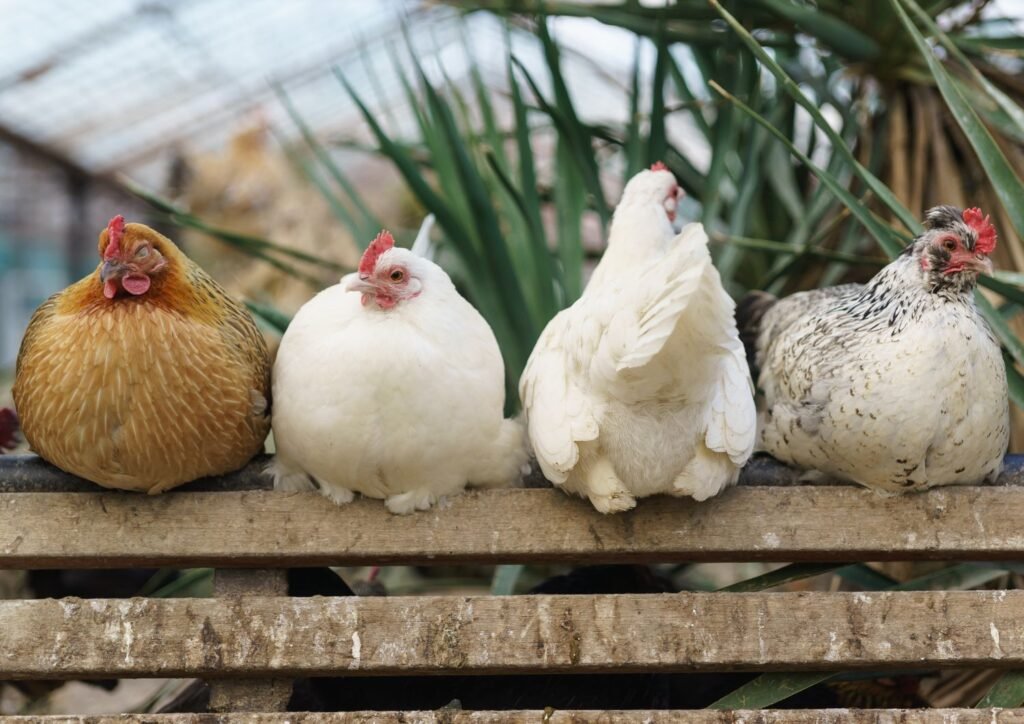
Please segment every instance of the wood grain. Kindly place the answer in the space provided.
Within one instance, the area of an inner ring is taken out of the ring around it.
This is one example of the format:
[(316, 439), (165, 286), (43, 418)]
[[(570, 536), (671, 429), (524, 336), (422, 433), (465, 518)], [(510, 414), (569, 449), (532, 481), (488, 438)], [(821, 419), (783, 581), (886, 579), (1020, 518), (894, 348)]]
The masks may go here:
[[(291, 697), (294, 683), (289, 679), (275, 678), (271, 679), (219, 679), (210, 683), (210, 710), (214, 712), (284, 712)], [(288, 596), (287, 572), (283, 570), (245, 569), (219, 569), (214, 571), (214, 596), (221, 599), (246, 596), (258, 596), (271, 597)]]
[[(291, 724), (630, 724), (673, 724), (678, 721), (694, 724), (897, 724), (1021, 724), (1024, 720), (1024, 709), (823, 709), (819, 710), (743, 710), (721, 711), (695, 710), (573, 711), (569, 710), (501, 711), (461, 711), (455, 710), (388, 712), (291, 713), (286, 716)], [(31, 721), (46, 724), (234, 724), (239, 721), (266, 724), (282, 721), (282, 714), (173, 714), (167, 715), (135, 714), (114, 716), (75, 716), (7, 717), (12, 724)]]
[(1024, 661), (1024, 590), (963, 592), (699, 594), (485, 597), (151, 599), (0, 601), (0, 679), (52, 679), (110, 677), (181, 677), (238, 678), (333, 675), (649, 672), (728, 670), (882, 670), (952, 666), (1021, 667)]
[(240, 492), (171, 494), (154, 497), (117, 493), (0, 493), (0, 568), (22, 568), (190, 566), (283, 568), (299, 566), (476, 562), (648, 562), (695, 561), (1018, 560), (1024, 557), (1024, 531), (1019, 514), (1024, 508), (1024, 487), (961, 487), (888, 498), (858, 487), (799, 487), (738, 487), (704, 503), (664, 497), (643, 500), (633, 512), (615, 516), (599, 515), (587, 502), (553, 490), (526, 489), (478, 491), (455, 497), (441, 508), (408, 516), (392, 516), (379, 501), (362, 499), (340, 509), (317, 493)]

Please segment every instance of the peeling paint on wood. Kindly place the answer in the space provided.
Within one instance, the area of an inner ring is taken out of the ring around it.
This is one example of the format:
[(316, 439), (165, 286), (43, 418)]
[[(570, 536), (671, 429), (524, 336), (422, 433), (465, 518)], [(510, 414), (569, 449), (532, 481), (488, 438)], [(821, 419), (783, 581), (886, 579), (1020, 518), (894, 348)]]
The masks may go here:
[[(320, 598), (133, 599), (121, 601), (44, 600), (0, 602), (0, 678), (179, 677), (244, 678), (347, 674), (508, 673), (560, 673), (728, 670), (837, 670), (972, 666), (1020, 667), (1024, 662), (1024, 591), (874, 593), (870, 596), (849, 593), (683, 594), (599, 596)], [(999, 630), (1000, 659), (992, 659), (991, 627)]]

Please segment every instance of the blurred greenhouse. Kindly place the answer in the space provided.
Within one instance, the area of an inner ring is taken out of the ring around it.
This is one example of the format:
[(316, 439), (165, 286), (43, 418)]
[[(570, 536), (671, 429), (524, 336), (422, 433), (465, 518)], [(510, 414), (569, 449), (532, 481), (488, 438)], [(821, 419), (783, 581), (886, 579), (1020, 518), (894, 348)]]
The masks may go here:
[[(153, 226), (173, 239), (252, 309), (272, 346), (303, 302), (356, 266), (361, 252), (382, 227), (409, 246), (428, 213), (434, 216), (438, 261), (493, 328), (505, 358), (509, 413), (519, 404), (513, 390), (534, 343), (549, 319), (578, 298), (604, 246), (612, 210), (628, 177), (660, 160), (667, 164), (686, 193), (678, 216), (705, 224), (724, 284), (734, 299), (755, 288), (781, 294), (868, 279), (920, 231), (923, 211), (939, 204), (982, 207), (1000, 230), (994, 275), (981, 279), (980, 304), (1004, 351), (1014, 418), (1011, 451), (1024, 449), (1024, 6), (1021, 0), (286, 0), (0, 0), (0, 408), (11, 405), (10, 384), (20, 341), (33, 310), (50, 295), (96, 268), (96, 237), (115, 213)], [(562, 570), (538, 566), (501, 575), (440, 571), (441, 584), (405, 567), (381, 574), (392, 591), (524, 589)], [(763, 564), (660, 566), (675, 590), (716, 590), (765, 571)], [(993, 682), (943, 680), (921, 696), (929, 704), (972, 706)], [(877, 573), (860, 562), (846, 578), (820, 567), (771, 584), (834, 590)], [(1018, 568), (969, 570), (950, 587), (1022, 587)], [(890, 564), (885, 584), (913, 583), (923, 571)], [(208, 594), (209, 570), (186, 581)]]

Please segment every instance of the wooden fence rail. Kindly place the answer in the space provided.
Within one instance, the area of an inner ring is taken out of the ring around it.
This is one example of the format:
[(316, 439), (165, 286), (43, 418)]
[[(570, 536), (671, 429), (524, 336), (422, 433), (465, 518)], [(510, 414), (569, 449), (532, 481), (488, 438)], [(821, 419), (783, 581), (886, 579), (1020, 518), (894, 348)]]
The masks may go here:
[[(620, 562), (948, 560), (1024, 561), (1024, 456), (1011, 456), (995, 485), (947, 488), (888, 498), (851, 485), (803, 485), (791, 469), (759, 458), (745, 469), (739, 486), (705, 503), (662, 497), (644, 500), (628, 515), (606, 516), (533, 478), (524, 489), (472, 491), (430, 511), (403, 517), (390, 515), (379, 501), (360, 500), (340, 509), (316, 493), (285, 494), (271, 490), (260, 459), (235, 474), (204, 480), (157, 498), (107, 491), (57, 471), (33, 456), (4, 456), (0, 458), (0, 569), (47, 568), (215, 567), (214, 599), (38, 600), (0, 601), (0, 679), (203, 677), (211, 680), (211, 707), (228, 712), (284, 710), (293, 677), (446, 674), (532, 674), (732, 671), (889, 671), (954, 667), (1024, 669), (1024, 591), (821, 593), (692, 593), (641, 595), (291, 598), (285, 595), (283, 568), (307, 566), (459, 563)], [(294, 722), (428, 722), (468, 724), (498, 722), (726, 722), (1023, 722), (1023, 710), (746, 711), (365, 712), (292, 715)], [(185, 715), (118, 718), (117, 722), (234, 722), (234, 713), (211, 718)], [(104, 718), (55, 717), (48, 721), (107, 724)]]
[(739, 487), (703, 503), (663, 497), (645, 500), (630, 514), (603, 517), (585, 502), (555, 490), (527, 489), (471, 492), (451, 499), (444, 508), (402, 517), (390, 515), (379, 501), (359, 500), (340, 509), (316, 493), (281, 494), (270, 491), (210, 493), (171, 493), (156, 498), (118, 493), (0, 493), (0, 568), (96, 568), (154, 566), (291, 567), (321, 565), (408, 564), (471, 562), (648, 562), (711, 561), (1020, 560), (1024, 546), (1024, 486), (948, 488), (892, 499), (852, 486), (805, 486), (801, 487)]
[(343, 675), (681, 672), (720, 670), (841, 670), (960, 666), (1019, 667), (1024, 665), (1024, 591), (983, 592), (690, 594), (578, 596), (335, 598), (273, 598), (0, 601), (0, 669), (7, 678), (132, 677), (249, 677)]

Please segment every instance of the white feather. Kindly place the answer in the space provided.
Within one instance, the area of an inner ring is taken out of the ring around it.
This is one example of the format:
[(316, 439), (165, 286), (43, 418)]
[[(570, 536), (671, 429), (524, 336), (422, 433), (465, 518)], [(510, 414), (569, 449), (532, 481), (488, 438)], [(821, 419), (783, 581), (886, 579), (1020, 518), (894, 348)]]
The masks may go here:
[(613, 221), (608, 249), (579, 302), (555, 317), (544, 330), (521, 378), (520, 389), (531, 445), (545, 476), (568, 491), (589, 497), (597, 509), (607, 512), (629, 509), (638, 497), (659, 493), (708, 498), (736, 480), (738, 471), (754, 449), (756, 419), (752, 386), (733, 317), (733, 305), (712, 265), (703, 227), (692, 223), (674, 236), (663, 207), (674, 181), (667, 172), (644, 172), (629, 183)]
[(516, 481), (526, 457), (521, 424), (503, 419), (504, 371), (501, 354), (491, 329), (477, 311), (459, 295), (441, 267), (397, 247), (381, 255), (378, 265), (404, 264), (413, 282), (423, 284), (419, 294), (386, 311), (361, 302), (361, 295), (340, 284), (324, 290), (299, 310), (282, 340), (274, 368), (274, 434), (278, 454), (272, 470), (278, 487), (297, 489), (306, 475), (317, 481), (323, 493), (339, 504), (349, 502), (355, 493), (385, 499), (390, 510), (403, 513), (428, 507), (442, 497), (460, 492), (466, 484), (503, 485)]
[(435, 261), (435, 248), (430, 237), (431, 232), (435, 222), (435, 216), (431, 213), (426, 216), (423, 221), (411, 248), (411, 252), (420, 257), (431, 261)]

